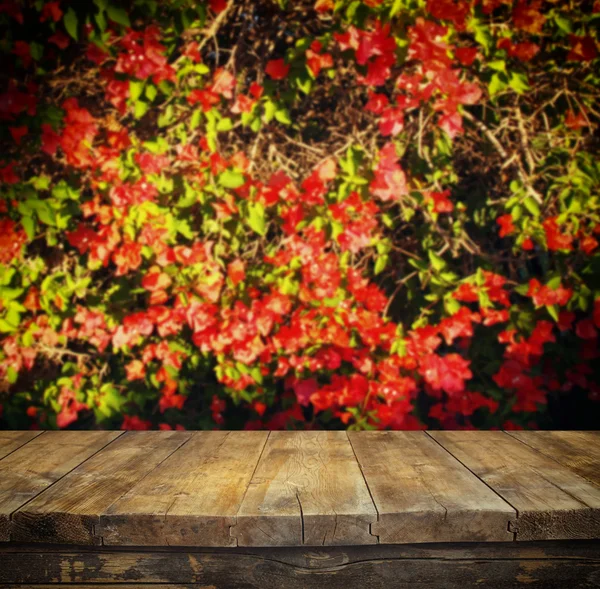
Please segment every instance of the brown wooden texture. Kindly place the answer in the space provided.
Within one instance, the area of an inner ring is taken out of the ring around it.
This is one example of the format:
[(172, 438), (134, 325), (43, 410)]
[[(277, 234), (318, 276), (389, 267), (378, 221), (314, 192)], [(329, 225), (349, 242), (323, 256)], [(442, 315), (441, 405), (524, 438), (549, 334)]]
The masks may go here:
[[(93, 544), (100, 540), (95, 536), (93, 526), (97, 524), (100, 515), (134, 485), (181, 445), (192, 436), (187, 432), (127, 432), (34, 499), (13, 515), (12, 538), (17, 541), (60, 542), (64, 543)], [(85, 438), (95, 432), (76, 432)], [(39, 453), (38, 460), (44, 452), (52, 454), (43, 448)], [(105, 431), (105, 435), (116, 436)], [(24, 447), (31, 446), (35, 441)]]
[(600, 485), (600, 432), (550, 431), (512, 431), (508, 434), (565, 466), (595, 484)]
[(567, 468), (503, 432), (461, 431), (428, 432), (436, 440), (517, 510), (518, 516), (510, 528), (516, 532), (516, 540), (575, 539), (600, 538), (600, 489)]
[(36, 437), (43, 433), (39, 431), (0, 431), (0, 460), (17, 449)]
[(308, 589), (393, 588), (462, 589), (469, 586), (496, 589), (533, 586), (554, 589), (599, 587), (600, 583), (600, 544), (596, 542), (503, 543), (393, 545), (333, 547), (251, 548), (199, 550), (171, 549), (152, 550), (103, 548), (86, 551), (76, 547), (48, 547), (16, 546), (0, 549), (0, 585), (5, 584), (39, 587), (38, 583), (66, 584), (70, 586), (105, 587), (109, 583), (124, 589), (131, 587), (201, 587), (215, 589)]
[(515, 536), (508, 531), (508, 522), (516, 517), (516, 511), (438, 444), (423, 432), (349, 432), (349, 437), (380, 517), (370, 530), (384, 543), (485, 541), (511, 541)]
[(376, 511), (345, 432), (272, 432), (238, 513), (237, 524), (231, 532), (241, 546), (373, 544), (378, 539), (370, 533), (370, 525), (377, 520)]
[(229, 528), (235, 524), (237, 513), (268, 436), (267, 432), (214, 432), (196, 432), (189, 441), (110, 507), (101, 517), (95, 533), (103, 537), (105, 545), (140, 545), (235, 546), (235, 538), (230, 536)]
[(13, 527), (10, 521), (11, 514), (112, 441), (121, 434), (112, 432), (57, 432), (46, 432), (45, 434), (35, 437), (0, 460), (0, 541), (8, 541)]

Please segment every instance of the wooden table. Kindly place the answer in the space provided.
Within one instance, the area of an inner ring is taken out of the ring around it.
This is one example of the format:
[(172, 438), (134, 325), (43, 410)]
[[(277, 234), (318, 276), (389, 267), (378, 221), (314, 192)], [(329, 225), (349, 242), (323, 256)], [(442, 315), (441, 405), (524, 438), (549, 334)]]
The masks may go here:
[(116, 584), (124, 588), (138, 587), (281, 588), (421, 587), (447, 589), (462, 587), (600, 587), (600, 433), (592, 432), (195, 432), (0, 432), (0, 586), (37, 587), (58, 583), (94, 587)]

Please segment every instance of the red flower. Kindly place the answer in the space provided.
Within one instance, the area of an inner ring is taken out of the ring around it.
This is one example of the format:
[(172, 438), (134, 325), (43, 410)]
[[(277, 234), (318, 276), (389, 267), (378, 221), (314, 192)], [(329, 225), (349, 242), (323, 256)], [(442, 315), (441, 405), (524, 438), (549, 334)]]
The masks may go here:
[(5, 264), (9, 265), (12, 261), (20, 255), (22, 247), (27, 240), (25, 232), (17, 226), (15, 222), (8, 218), (0, 219), (0, 264)]
[(216, 14), (218, 14), (222, 12), (227, 8), (228, 0), (209, 0), (209, 5), (211, 10)]
[(237, 259), (227, 265), (227, 274), (229, 278), (232, 282), (234, 287), (244, 280), (246, 275), (245, 272), (245, 265), (242, 259)]
[(18, 127), (9, 127), (9, 130), (12, 137), (19, 146), (22, 138), (28, 133), (28, 126), (20, 126)]
[(70, 38), (66, 35), (60, 31), (59, 31), (49, 37), (48, 36), (48, 41), (56, 45), (60, 49), (65, 49), (70, 43)]
[(267, 64), (265, 69), (265, 73), (270, 76), (274, 80), (280, 80), (286, 78), (288, 74), (290, 69), (290, 65), (286, 64), (283, 59), (279, 59), (275, 60), (270, 60)]
[(473, 336), (473, 322), (480, 323), (482, 318), (476, 313), (471, 312), (467, 307), (461, 307), (458, 312), (451, 316), (442, 320), (439, 326), (440, 332), (448, 345), (452, 344), (456, 338)]
[(593, 317), (594, 325), (598, 328), (600, 329), (600, 298), (596, 298), (594, 302)]
[(29, 44), (23, 41), (15, 41), (14, 46), (12, 53), (18, 56), (21, 60), (25, 68), (29, 67), (33, 61)]
[(595, 40), (589, 36), (579, 36), (571, 34), (569, 36), (569, 40), (571, 44), (571, 49), (567, 57), (568, 60), (577, 61), (590, 61), (597, 57), (597, 49)]
[(335, 5), (334, 0), (316, 0), (314, 8), (316, 12), (321, 13), (329, 12), (333, 10)]
[(146, 274), (142, 280), (142, 285), (147, 291), (154, 292), (167, 289), (172, 283), (172, 281), (168, 274), (161, 272), (157, 267), (155, 269)]
[(125, 415), (121, 428), (123, 430), (139, 430), (139, 431), (151, 429), (152, 425), (150, 421), (142, 420), (138, 415), (131, 416)]
[(379, 122), (379, 129), (382, 136), (386, 137), (391, 136), (393, 137), (399, 134), (404, 129), (404, 109), (396, 107), (388, 107), (382, 112), (382, 116)]
[(125, 366), (126, 376), (129, 381), (136, 380), (142, 380), (145, 376), (145, 366), (143, 362), (139, 360), (134, 360)]
[(502, 238), (512, 234), (517, 230), (513, 222), (512, 214), (506, 214), (497, 218), (496, 222), (500, 227), (499, 236)]
[(561, 250), (572, 251), (573, 247), (572, 245), (573, 237), (562, 233), (555, 217), (546, 219), (543, 223), (543, 225), (545, 232), (548, 249), (555, 251)]
[(473, 64), (474, 61), (477, 57), (479, 50), (477, 47), (457, 47), (454, 51), (456, 57), (461, 64), (465, 66), (469, 66)]
[(430, 354), (421, 360), (419, 368), (419, 372), (423, 377), (426, 383), (436, 392), (444, 391), (449, 395), (454, 395), (462, 392), (465, 388), (465, 381), (472, 378), (472, 373), (469, 369), (470, 362), (466, 360), (457, 354), (451, 354), (441, 357), (435, 354)]
[(565, 124), (568, 128), (576, 130), (584, 127), (589, 126), (589, 122), (585, 114), (580, 110), (576, 115), (573, 110), (568, 110), (566, 114), (565, 120)]
[(597, 336), (597, 332), (596, 328), (592, 319), (585, 319), (579, 321), (576, 325), (576, 335), (580, 338), (586, 340), (594, 340)]
[(530, 251), (534, 249), (534, 244), (532, 240), (528, 237), (523, 240), (523, 241), (521, 245), (522, 249), (526, 251)]
[(440, 192), (431, 192), (426, 195), (427, 200), (433, 201), (433, 208), (434, 212), (439, 213), (452, 213), (454, 206), (451, 200), (448, 198), (451, 192), (448, 188), (447, 190)]
[(43, 7), (40, 18), (40, 22), (43, 22), (49, 19), (57, 23), (62, 17), (63, 13), (60, 7), (60, 1), (52, 1), (50, 2), (46, 2)]
[(479, 302), (479, 298), (478, 291), (476, 286), (468, 283), (462, 283), (453, 294), (453, 298), (460, 301), (465, 302)]
[(113, 253), (113, 261), (117, 267), (116, 276), (122, 276), (132, 270), (136, 270), (140, 266), (142, 261), (141, 254), (142, 247), (139, 243), (131, 242), (123, 245)]
[(572, 289), (562, 287), (562, 285), (559, 285), (555, 288), (551, 288), (545, 285), (543, 285), (536, 279), (531, 279), (529, 283), (529, 289), (527, 295), (531, 297), (536, 307), (557, 305), (564, 306), (568, 303), (573, 293)]
[(20, 178), (14, 170), (15, 162), (11, 162), (5, 166), (0, 168), (0, 182), (8, 184), (15, 184), (19, 182)]
[(310, 70), (315, 77), (319, 75), (321, 69), (333, 67), (333, 59), (330, 53), (321, 54), (322, 46), (319, 41), (314, 41), (306, 52), (306, 61), (308, 69)]
[(540, 33), (547, 18), (539, 11), (542, 3), (541, 0), (519, 0), (513, 11), (513, 22), (516, 28), (523, 30), (530, 33), (536, 34)]

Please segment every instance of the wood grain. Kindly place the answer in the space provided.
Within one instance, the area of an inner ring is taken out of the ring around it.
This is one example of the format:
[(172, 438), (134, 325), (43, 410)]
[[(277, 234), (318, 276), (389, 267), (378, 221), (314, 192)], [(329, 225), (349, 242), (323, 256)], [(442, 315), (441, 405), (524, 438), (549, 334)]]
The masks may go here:
[(101, 515), (97, 531), (104, 539), (104, 545), (139, 545), (235, 546), (235, 539), (230, 536), (230, 527), (235, 524), (237, 513), (268, 436), (268, 432), (231, 432), (196, 432), (191, 440), (171, 456)]
[[(187, 432), (127, 432), (34, 499), (13, 515), (12, 538), (17, 541), (93, 544), (101, 541), (94, 534), (93, 526), (97, 524), (100, 515), (142, 478), (154, 469), (157, 465), (192, 436)], [(84, 439), (94, 432), (78, 432)], [(113, 437), (118, 434), (104, 432), (105, 436)]]
[(17, 449), (36, 437), (42, 434), (44, 432), (36, 431), (0, 431), (0, 460)]
[(187, 586), (220, 589), (307, 589), (392, 588), (463, 589), (468, 586), (496, 589), (533, 586), (555, 589), (587, 587), (597, 587), (600, 581), (600, 544), (580, 542), (504, 543), (484, 543), (421, 545), (383, 545), (352, 547), (221, 549), (203, 550), (177, 549), (150, 551), (98, 548), (94, 551), (65, 549), (43, 552), (30, 546), (17, 548), (10, 552), (0, 550), (0, 585), (18, 583), (35, 587), (40, 583), (55, 583), (67, 586), (107, 587), (107, 583), (124, 589), (133, 586), (146, 587)]
[(508, 434), (547, 456), (567, 467), (581, 476), (600, 486), (600, 432), (552, 431), (509, 431)]
[(376, 521), (377, 515), (366, 485), (345, 432), (272, 432), (270, 436), (237, 516), (237, 524), (231, 531), (241, 546), (373, 544), (378, 540), (370, 532), (370, 525)]
[(508, 522), (516, 517), (516, 511), (447, 452), (423, 432), (349, 432), (349, 438), (378, 511), (379, 521), (371, 527), (381, 543), (487, 541), (512, 541), (514, 535), (508, 532)]
[(517, 540), (573, 539), (588, 539), (600, 537), (600, 489), (572, 471), (503, 432), (459, 431), (432, 432), (430, 435), (516, 509), (518, 513), (517, 519), (511, 523), (511, 529), (515, 531)]
[(0, 541), (8, 541), (13, 527), (10, 521), (11, 514), (61, 478), (120, 435), (120, 433), (108, 432), (92, 432), (54, 431), (35, 437), (0, 460)]

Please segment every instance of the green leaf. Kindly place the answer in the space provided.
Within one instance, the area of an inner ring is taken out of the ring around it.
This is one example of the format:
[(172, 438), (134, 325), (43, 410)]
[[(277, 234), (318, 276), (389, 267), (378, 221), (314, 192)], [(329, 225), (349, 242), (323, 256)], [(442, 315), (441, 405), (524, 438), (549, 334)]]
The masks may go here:
[(554, 20), (558, 28), (562, 31), (567, 34), (572, 32), (572, 23), (567, 17), (560, 14), (554, 14)]
[(129, 85), (130, 97), (132, 101), (136, 101), (142, 95), (145, 83), (145, 81), (141, 80), (130, 80)]
[(18, 373), (14, 368), (13, 366), (8, 366), (7, 373), (7, 379), (9, 383), (9, 384), (13, 384), (17, 381), (18, 377)]
[(227, 170), (219, 175), (218, 183), (222, 186), (226, 188), (232, 189), (236, 189), (245, 184), (245, 179), (242, 173), (236, 172), (232, 170)]
[(141, 118), (145, 115), (149, 108), (149, 104), (141, 101), (136, 101), (134, 107), (134, 115), (136, 119), (140, 119)]
[(512, 72), (510, 79), (509, 84), (512, 89), (519, 94), (522, 94), (530, 89), (530, 87), (528, 83), (528, 79), (526, 75), (522, 73), (518, 73)]
[(145, 94), (149, 101), (152, 102), (156, 97), (158, 92), (156, 86), (155, 86), (151, 84), (147, 86), (145, 90)]
[(504, 76), (496, 72), (492, 77), (490, 82), (488, 85), (488, 90), (489, 94), (493, 97), (499, 92), (506, 88), (506, 83), (503, 79)]
[(68, 10), (64, 16), (63, 19), (65, 27), (70, 36), (76, 41), (78, 40), (78, 19), (76, 14), (72, 7), (68, 9)]
[(250, 203), (248, 206), (248, 225), (257, 233), (262, 236), (264, 236), (266, 231), (266, 226), (265, 213), (264, 206), (259, 202), (254, 203)]
[(443, 258), (442, 258), (432, 251), (429, 251), (429, 258), (432, 266), (435, 270), (439, 271), (445, 268), (446, 267), (446, 263)]
[(269, 123), (274, 117), (277, 109), (276, 104), (269, 100), (265, 102), (265, 112), (263, 117), (265, 123)]
[(555, 321), (558, 322), (559, 320), (558, 306), (556, 305), (547, 305), (546, 308), (548, 312)]
[(125, 27), (129, 27), (131, 26), (129, 18), (127, 12), (122, 8), (117, 7), (110, 4), (107, 8), (107, 13), (110, 20)]
[(389, 256), (386, 254), (387, 255), (382, 255), (378, 256), (374, 269), (374, 274), (377, 275), (381, 273), (386, 267), (389, 260)]
[(219, 132), (225, 132), (230, 130), (234, 127), (233, 126), (231, 119), (228, 117), (222, 119), (218, 122), (216, 126), (216, 130)]
[(275, 117), (277, 121), (283, 124), (287, 125), (291, 124), (291, 121), (290, 116), (288, 110), (284, 108), (284, 109), (277, 110), (275, 113)]
[(525, 207), (534, 217), (539, 217), (541, 212), (538, 204), (536, 200), (532, 197), (528, 196), (523, 203)]
[(21, 218), (21, 223), (26, 233), (29, 240), (31, 241), (35, 238), (35, 233), (36, 223), (32, 216), (25, 216)]

